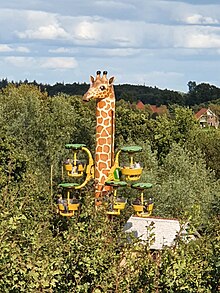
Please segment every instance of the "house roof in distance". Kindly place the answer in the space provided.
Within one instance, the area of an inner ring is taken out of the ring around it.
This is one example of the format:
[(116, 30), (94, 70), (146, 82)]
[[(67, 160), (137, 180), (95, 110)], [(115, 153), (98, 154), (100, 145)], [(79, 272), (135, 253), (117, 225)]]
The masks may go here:
[(139, 100), (136, 105), (136, 108), (142, 110), (146, 109), (145, 108), (145, 107), (144, 103), (140, 100)]
[(150, 110), (154, 113), (159, 113), (160, 112), (160, 108), (155, 105), (150, 105)]
[(195, 115), (196, 118), (198, 119), (207, 112), (208, 109), (206, 108), (201, 108)]
[(149, 105), (149, 107), (153, 114), (156, 114), (161, 115), (166, 113), (167, 111), (167, 107), (164, 105), (157, 106), (155, 105)]
[(205, 108), (201, 108), (195, 115), (196, 118), (198, 119), (205, 114), (206, 115), (215, 116), (216, 118), (216, 115), (212, 110), (208, 108), (209, 109)]

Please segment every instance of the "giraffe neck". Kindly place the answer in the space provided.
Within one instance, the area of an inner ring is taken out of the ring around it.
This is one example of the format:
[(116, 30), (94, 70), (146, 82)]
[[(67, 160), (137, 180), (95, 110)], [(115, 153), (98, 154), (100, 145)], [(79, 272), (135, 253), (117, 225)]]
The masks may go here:
[(96, 193), (96, 198), (102, 196), (104, 192), (108, 190), (108, 187), (104, 185), (114, 161), (114, 150), (115, 118), (115, 99), (114, 95), (101, 100), (98, 100), (96, 106), (96, 153), (95, 158), (96, 166), (95, 170)]

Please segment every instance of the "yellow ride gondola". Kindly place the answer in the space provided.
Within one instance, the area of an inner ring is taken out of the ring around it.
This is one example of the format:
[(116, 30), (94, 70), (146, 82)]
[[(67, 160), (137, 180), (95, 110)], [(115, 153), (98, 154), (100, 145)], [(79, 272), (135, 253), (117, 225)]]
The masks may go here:
[[(90, 180), (94, 178), (94, 162), (90, 151), (86, 148), (84, 144), (66, 144), (64, 148), (71, 150), (73, 153), (73, 160), (67, 159), (64, 164), (64, 168), (66, 171), (68, 176), (72, 178), (83, 178), (77, 182), (69, 182), (59, 183), (59, 187), (63, 188), (64, 192), (63, 191), (64, 196), (60, 195), (57, 201), (57, 213), (65, 217), (72, 217), (80, 208), (80, 204), (79, 199), (71, 195), (74, 191), (83, 188)], [(86, 165), (81, 161), (77, 159), (77, 156), (80, 151), (85, 152), (88, 158)], [(63, 171), (62, 174), (63, 176)]]
[[(140, 179), (143, 169), (140, 165), (140, 163), (134, 161), (134, 154), (138, 152), (142, 151), (142, 147), (138, 146), (129, 146), (125, 147), (122, 147), (117, 153), (115, 158), (115, 162), (111, 169), (107, 180), (111, 180), (118, 181), (122, 180), (131, 181), (136, 181)], [(119, 164), (119, 155), (122, 153), (127, 153), (129, 156), (129, 164), (130, 165), (121, 167)]]
[(110, 203), (109, 208), (107, 212), (108, 215), (120, 215), (121, 210), (125, 209), (126, 204), (127, 200), (123, 197), (118, 197), (117, 194), (117, 189), (121, 187), (125, 187), (127, 186), (127, 182), (121, 181), (107, 181), (104, 183), (108, 186), (110, 186), (113, 188), (113, 192), (110, 197)]
[(140, 164), (136, 162), (134, 162), (134, 154), (138, 152), (142, 151), (142, 147), (138, 146), (126, 146), (128, 147), (123, 147), (121, 148), (121, 152), (128, 153), (130, 161), (129, 164), (129, 166), (124, 166), (121, 170), (122, 175), (124, 175), (126, 180), (130, 181), (134, 181), (139, 180), (142, 173), (143, 168), (141, 168)]
[(143, 194), (144, 190), (148, 189), (152, 187), (152, 184), (150, 183), (136, 183), (131, 185), (132, 188), (142, 191), (140, 197), (136, 198), (136, 199), (133, 203), (133, 208), (136, 214), (136, 216), (145, 218), (151, 216), (153, 209), (154, 204), (151, 198), (149, 199), (147, 203), (145, 203)]
[(64, 163), (64, 167), (67, 172), (67, 175), (70, 177), (74, 177), (78, 178), (83, 176), (84, 171), (86, 168), (85, 164), (79, 160), (77, 159), (77, 155), (80, 150), (84, 150), (82, 149), (85, 148), (85, 144), (66, 144), (64, 148), (69, 149), (73, 151), (73, 159), (72, 161), (69, 157)]
[(65, 192), (65, 196), (60, 195), (57, 202), (57, 211), (61, 216), (68, 217), (72, 217), (75, 213), (75, 212), (79, 210), (80, 206), (80, 203), (78, 199), (70, 196), (70, 192), (74, 190), (75, 189), (80, 185), (76, 183), (62, 183), (58, 185), (60, 186), (58, 187), (64, 188)]
[[(69, 157), (64, 163), (64, 169), (66, 170), (68, 177), (77, 178), (83, 178), (84, 180), (81, 184), (77, 184), (79, 185), (74, 189), (79, 189), (85, 186), (90, 180), (94, 178), (94, 162), (91, 153), (88, 148), (86, 148), (85, 144), (67, 144), (66, 143), (65, 148), (71, 150), (73, 153), (73, 159), (72, 161)], [(77, 156), (80, 151), (85, 152), (88, 158), (87, 163), (88, 164), (78, 159), (77, 160)]]

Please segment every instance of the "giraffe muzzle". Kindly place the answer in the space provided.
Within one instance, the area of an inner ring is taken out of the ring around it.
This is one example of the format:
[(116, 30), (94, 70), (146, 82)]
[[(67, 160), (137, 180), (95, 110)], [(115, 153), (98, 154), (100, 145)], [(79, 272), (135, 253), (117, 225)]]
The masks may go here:
[(85, 102), (89, 102), (90, 100), (90, 98), (89, 97), (84, 95), (83, 98), (84, 103)]

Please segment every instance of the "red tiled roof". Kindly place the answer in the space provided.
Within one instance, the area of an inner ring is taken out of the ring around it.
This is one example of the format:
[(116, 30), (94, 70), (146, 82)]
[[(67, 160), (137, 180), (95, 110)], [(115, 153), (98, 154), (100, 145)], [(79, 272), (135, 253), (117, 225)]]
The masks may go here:
[(150, 110), (154, 113), (161, 113), (161, 108), (156, 106), (157, 105), (150, 105)]
[(199, 110), (195, 115), (195, 116), (198, 120), (202, 115), (206, 113), (208, 109), (207, 108), (203, 108)]
[(137, 110), (138, 109), (142, 109), (141, 110), (145, 109), (145, 106), (142, 101), (139, 100), (136, 105)]

